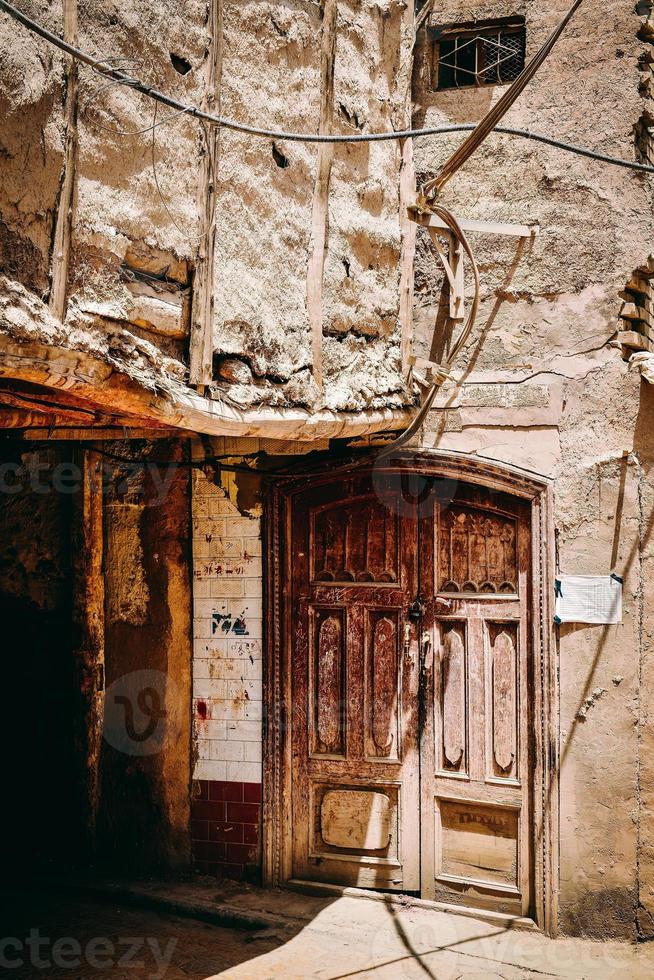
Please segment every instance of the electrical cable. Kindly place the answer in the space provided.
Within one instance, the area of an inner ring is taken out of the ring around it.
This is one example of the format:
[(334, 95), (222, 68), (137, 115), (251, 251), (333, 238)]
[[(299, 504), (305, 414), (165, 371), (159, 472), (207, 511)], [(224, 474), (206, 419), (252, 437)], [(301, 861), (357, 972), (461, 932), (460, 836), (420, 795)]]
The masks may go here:
[[(207, 112), (197, 107), (183, 103), (119, 71), (106, 62), (96, 59), (60, 38), (24, 14), (5, 0), (0, 0), (0, 9), (38, 36), (118, 84), (128, 87), (173, 109), (213, 125), (258, 137), (293, 142), (341, 144), (413, 139), (435, 135), (442, 135), (476, 130), (476, 124), (460, 124), (383, 132), (345, 135), (339, 134), (318, 134), (266, 129)], [(644, 173), (654, 173), (654, 166), (628, 161), (523, 129), (495, 126), (493, 132), (532, 140), (594, 160)]]
[[(307, 478), (315, 475), (316, 471), (309, 468), (301, 470), (291, 468), (292, 464), (285, 468), (259, 469), (252, 466), (224, 462), (225, 459), (251, 459), (255, 462), (266, 454), (261, 452), (208, 455), (204, 459), (186, 460), (157, 460), (141, 456), (139, 459), (130, 459), (102, 448), (94, 450), (101, 456), (126, 467), (135, 466), (152, 466), (194, 470), (206, 470), (208, 466), (215, 466), (216, 469), (228, 472), (245, 473), (263, 479), (284, 479)], [(362, 455), (341, 461), (333, 468), (335, 472), (356, 468), (365, 463), (373, 464), (378, 457), (362, 453)], [(302, 465), (304, 459), (295, 459), (295, 465)]]
[(444, 381), (451, 377), (449, 369), (472, 332), (480, 301), (480, 278), (474, 255), (461, 228), (453, 214), (445, 207), (437, 203), (436, 199), (445, 185), (496, 128), (499, 122), (529, 83), (551, 52), (558, 39), (583, 0), (574, 0), (568, 11), (535, 55), (509, 87), (496, 104), (491, 107), (470, 135), (442, 165), (435, 177), (428, 180), (421, 186), (418, 196), (418, 207), (421, 212), (434, 215), (442, 219), (450, 232), (450, 245), (449, 264), (438, 244), (438, 236), (435, 230), (428, 227), (428, 231), (443, 260), (447, 273), (452, 279), (450, 288), (454, 287), (451, 265), (453, 249), (460, 248), (465, 251), (471, 263), (474, 280), (474, 294), (471, 308), (463, 328), (443, 364), (434, 366), (434, 378), (427, 394), (416, 415), (406, 430), (379, 452), (378, 459), (388, 458), (407, 443), (420, 429)]
[[(513, 104), (550, 53), (556, 42), (583, 0), (576, 0), (534, 57), (508, 89), (478, 124), (462, 124), (387, 132), (348, 135), (296, 133), (265, 129), (237, 122), (221, 115), (216, 115), (183, 103), (120, 71), (109, 62), (96, 59), (53, 34), (4, 0), (0, 0), (0, 8), (32, 32), (117, 84), (123, 85), (173, 109), (198, 119), (202, 124), (206, 123), (259, 137), (296, 142), (337, 144), (397, 140), (466, 131), (471, 133), (440, 168), (438, 174), (423, 184), (418, 199), (420, 210), (437, 215), (445, 222), (452, 238), (466, 253), (472, 265), (475, 287), (471, 308), (461, 333), (443, 365), (436, 365), (434, 379), (424, 401), (414, 419), (405, 431), (377, 454), (377, 459), (381, 460), (391, 455), (407, 443), (420, 428), (443, 382), (451, 377), (449, 368), (471, 334), (479, 305), (480, 291), (479, 275), (473, 253), (461, 228), (452, 213), (434, 200), (442, 188), (491, 133), (513, 135), (539, 142), (598, 161), (644, 173), (654, 173), (654, 166), (624, 160), (525, 130), (498, 126), (499, 121)], [(433, 3), (428, 2), (418, 18), (420, 25), (425, 19)], [(219, 464), (226, 469), (253, 471), (248, 467)], [(156, 126), (156, 105), (152, 133), (154, 167), (154, 130)]]
[(436, 375), (426, 396), (418, 411), (406, 430), (378, 452), (377, 459), (382, 460), (392, 455), (409, 442), (421, 427), (436, 397), (444, 380), (450, 379), (449, 369), (468, 339), (475, 323), (480, 301), (480, 276), (473, 252), (463, 231), (453, 214), (441, 204), (430, 202), (429, 211), (442, 219), (447, 226), (452, 236), (461, 246), (470, 260), (474, 283), (474, 293), (469, 312), (464, 325), (443, 366), (435, 366)]

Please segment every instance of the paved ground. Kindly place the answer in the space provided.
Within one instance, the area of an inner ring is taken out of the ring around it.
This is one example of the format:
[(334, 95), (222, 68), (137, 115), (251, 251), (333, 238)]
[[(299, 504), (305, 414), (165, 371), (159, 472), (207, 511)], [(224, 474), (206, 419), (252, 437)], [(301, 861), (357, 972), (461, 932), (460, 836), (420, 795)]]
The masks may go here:
[[(214, 977), (245, 980), (317, 978), (335, 980), (375, 978), (457, 980), (485, 980), (554, 977), (594, 980), (654, 977), (654, 947), (572, 940), (547, 940), (537, 933), (504, 930), (481, 921), (432, 911), (352, 898), (316, 899), (293, 898), (286, 922), (274, 927), (248, 929), (225, 927), (99, 898), (66, 897), (41, 892), (27, 902), (18, 902), (4, 915), (0, 948), (0, 974), (17, 978), (68, 978), (126, 980), (183, 980), (207, 980)], [(311, 915), (303, 921), (295, 913), (309, 907)], [(279, 910), (287, 909), (280, 898)]]

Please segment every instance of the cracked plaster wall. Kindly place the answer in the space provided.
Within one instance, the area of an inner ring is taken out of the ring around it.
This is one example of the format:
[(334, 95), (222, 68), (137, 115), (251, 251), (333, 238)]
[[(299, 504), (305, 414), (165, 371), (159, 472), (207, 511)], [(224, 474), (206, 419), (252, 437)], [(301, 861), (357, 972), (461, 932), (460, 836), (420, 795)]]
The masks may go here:
[[(475, 239), (484, 290), (478, 328), (459, 366), (469, 372), (460, 394), (446, 387), (424, 431), (423, 443), (512, 462), (555, 477), (558, 556), (562, 571), (605, 572), (612, 566), (625, 575), (625, 622), (619, 627), (561, 629), (561, 924), (566, 931), (652, 936), (654, 907), (650, 701), (647, 679), (652, 642), (649, 525), (653, 502), (652, 395), (608, 344), (616, 326), (619, 291), (653, 249), (651, 181), (533, 143), (494, 136), (445, 191), (443, 201), (464, 216), (541, 224), (540, 237), (519, 247), (513, 239)], [(218, 383), (236, 401), (315, 404), (305, 292), (316, 149), (298, 144), (271, 145), (225, 132), (221, 136), (213, 325), (218, 367), (231, 357), (235, 381)], [(152, 107), (84, 71), (80, 95), (80, 140), (70, 278), (70, 324), (87, 309), (102, 329), (141, 336), (128, 320), (130, 299), (119, 272), (132, 238), (192, 264), (198, 248), (198, 170), (203, 137), (183, 118), (156, 130), (155, 150), (164, 205), (153, 183), (150, 132), (125, 139), (101, 128), (146, 128), (152, 123)], [(391, 145), (337, 150), (333, 167), (324, 293), (326, 398), (334, 409), (406, 401), (398, 373), (397, 291), (399, 250), (397, 149)], [(53, 227), (63, 163), (63, 62), (56, 53), (2, 16), (0, 36), (1, 163), (0, 258), (3, 270), (40, 295), (48, 295)], [(505, 122), (634, 159), (633, 127), (645, 108), (639, 65), (649, 46), (637, 37), (641, 21), (630, 2), (583, 5), (546, 64)], [(319, 4), (311, 1), (251, 2), (226, 3), (223, 112), (291, 128), (316, 128), (319, 110)], [(206, 4), (131, 3), (79, 6), (79, 43), (98, 54), (135, 58), (137, 73), (185, 100), (202, 101), (208, 45)], [(399, 2), (340, 3), (334, 95), (339, 127), (381, 128), (401, 122)], [(478, 121), (500, 88), (435, 93), (425, 91), (418, 45), (414, 86), (416, 125)], [(535, 51), (568, 4), (448, 2), (435, 5), (441, 23), (519, 14), (526, 17), (528, 53)], [(416, 347), (427, 351), (440, 297), (440, 275), (419, 233), (416, 269)], [(419, 177), (429, 175), (461, 138), (417, 140), (414, 155)], [(21, 8), (57, 32), (61, 28), (60, 6), (25, 0)], [(180, 376), (185, 371), (183, 345), (155, 334), (156, 345)], [(165, 56), (171, 51), (188, 61), (192, 70), (181, 76)], [(598, 687), (606, 690), (579, 719), (580, 708)], [(447, 340), (437, 334), (437, 354)]]
[[(255, 139), (222, 130), (217, 171), (210, 179), (217, 185), (217, 227), (212, 314), (215, 382), (218, 393), (240, 405), (319, 406), (342, 410), (405, 405), (413, 399), (399, 375), (398, 285), (399, 235), (398, 208), (399, 149), (393, 144), (341, 148), (335, 152), (329, 208), (323, 304), (325, 392), (318, 391), (311, 374), (311, 341), (306, 294), (317, 149), (309, 145)], [(200, 178), (206, 138), (199, 125), (160, 106), (153, 140), (153, 103), (82, 67), (78, 103), (78, 146), (72, 207), (72, 239), (68, 259), (68, 325), (103, 330), (111, 344), (150, 343), (166, 372), (176, 378), (188, 377), (188, 343), (194, 267), (207, 242), (199, 216), (207, 189)], [(67, 63), (53, 50), (3, 14), (0, 20), (0, 94), (3, 125), (0, 143), (3, 189), (0, 195), (0, 255), (2, 271), (47, 299), (50, 288), (54, 224), (63, 178)], [(322, 6), (317, 0), (229, 0), (224, 5), (222, 112), (242, 120), (288, 129), (317, 129), (320, 111)], [(108, 3), (100, 6), (77, 0), (78, 46), (186, 102), (205, 104), (209, 64), (217, 39), (210, 35), (209, 3)], [(406, 85), (401, 70), (403, 4), (396, 0), (339, 1), (334, 81), (335, 128), (345, 133), (401, 125)], [(62, 33), (61, 6), (27, 1), (21, 9), (57, 33)], [(187, 273), (180, 280), (169, 270), (181, 262)], [(148, 252), (167, 260), (148, 263)]]
[[(652, 822), (650, 688), (646, 668), (651, 646), (652, 579), (647, 569), (652, 508), (653, 394), (611, 348), (624, 282), (652, 251), (654, 228), (650, 179), (528, 142), (497, 136), (451, 180), (441, 199), (459, 215), (488, 220), (541, 224), (535, 240), (473, 236), (482, 282), (482, 300), (476, 330), (454, 373), (466, 380), (461, 390), (446, 385), (423, 431), (423, 445), (474, 453), (554, 477), (557, 558), (560, 571), (602, 575), (614, 569), (624, 577), (624, 622), (617, 627), (565, 626), (559, 628), (561, 756), (560, 831), (560, 926), (564, 932), (649, 938), (653, 935), (654, 865), (650, 826)], [(635, 159), (633, 128), (643, 110), (639, 63), (647, 46), (637, 36), (642, 21), (631, 4), (610, 0), (605, 5), (582, 5), (545, 65), (503, 122), (629, 159)], [(478, 121), (501, 91), (500, 87), (432, 92), (425, 85), (425, 47), (418, 47), (414, 76), (415, 124), (427, 126)], [(559, 0), (551, 5), (446, 2), (435, 6), (440, 24), (515, 15), (526, 18), (527, 56), (535, 52), (569, 4)], [(416, 263), (415, 321), (418, 346), (427, 352), (438, 313), (442, 278), (419, 229)], [(417, 142), (414, 161), (420, 178), (432, 175), (461, 137)], [(434, 352), (441, 357), (448, 340), (437, 328)]]
[[(22, 31), (9, 30), (8, 18), (3, 17), (0, 27), (0, 170), (0, 269), (40, 295), (48, 290), (51, 242), (63, 161), (63, 108), (62, 104), (63, 60), (47, 43)], [(53, 31), (60, 30), (61, 4), (28, 3), (23, 8), (28, 14), (39, 18), (44, 26)]]

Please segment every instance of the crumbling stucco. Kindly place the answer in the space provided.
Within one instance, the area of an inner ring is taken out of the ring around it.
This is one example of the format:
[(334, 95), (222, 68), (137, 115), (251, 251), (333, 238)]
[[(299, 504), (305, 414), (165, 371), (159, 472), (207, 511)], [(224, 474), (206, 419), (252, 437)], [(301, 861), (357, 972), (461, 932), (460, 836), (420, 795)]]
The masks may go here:
[(107, 690), (111, 695), (111, 685), (134, 672), (145, 671), (150, 684), (161, 694), (165, 721), (160, 749), (153, 753), (121, 752), (108, 740), (104, 740), (101, 767), (101, 804), (98, 826), (101, 861), (132, 873), (155, 869), (181, 867), (188, 864), (190, 734), (188, 724), (190, 710), (191, 608), (188, 516), (190, 511), (190, 481), (184, 442), (166, 439), (153, 443), (108, 443), (105, 478), (105, 536), (104, 569), (107, 615), (105, 649)]
[[(341, 147), (335, 151), (329, 195), (323, 300), (325, 391), (314, 383), (307, 299), (311, 217), (317, 153), (313, 145), (254, 139), (224, 130), (220, 135), (217, 193), (213, 302), (214, 377), (216, 394), (244, 408), (254, 405), (324, 407), (338, 411), (405, 406), (415, 399), (399, 372), (399, 228), (398, 207), (399, 149), (395, 143)], [(154, 129), (153, 103), (82, 68), (77, 99), (78, 147), (73, 163), (72, 240), (68, 263), (67, 321), (72, 333), (90, 326), (111, 336), (118, 330), (159, 350), (171, 377), (188, 379), (188, 345), (194, 266), (208, 246), (199, 218), (205, 189), (197, 183), (201, 159), (206, 152), (206, 133), (189, 119), (160, 108)], [(16, 164), (6, 188), (12, 194), (2, 208), (7, 273), (47, 298), (52, 257), (50, 246), (62, 172), (67, 87), (61, 58), (3, 15), (1, 39), (11, 144), (3, 155)], [(321, 88), (320, 59), (321, 4), (311, 0), (292, 4), (256, 1), (225, 5), (221, 101), (224, 114), (285, 129), (316, 128)], [(78, 44), (87, 51), (114, 60), (128, 71), (190, 104), (205, 104), (211, 44), (206, 5), (144, 4), (138, 1), (127, 6), (113, 3), (97, 11), (78, 4)], [(345, 133), (399, 126), (406, 94), (401, 36), (404, 5), (393, 0), (338, 4), (334, 77), (334, 127)], [(149, 255), (164, 255), (187, 270), (185, 279), (145, 270)], [(17, 213), (17, 200), (24, 209), (40, 186), (46, 193), (51, 184), (50, 200), (38, 199), (38, 219)], [(25, 144), (43, 148), (33, 164), (25, 155)], [(58, 68), (45, 80), (38, 58)], [(52, 10), (47, 25), (60, 30), (57, 10)], [(18, 64), (26, 82), (14, 93)], [(39, 5), (25, 5), (26, 12), (40, 19)], [(240, 360), (239, 378), (224, 362)]]
[[(625, 579), (625, 622), (613, 627), (561, 627), (558, 640), (561, 691), (560, 924), (564, 932), (654, 936), (653, 752), (651, 715), (653, 442), (654, 394), (612, 347), (625, 284), (652, 252), (652, 179), (532, 143), (494, 135), (446, 188), (442, 201), (462, 217), (539, 224), (541, 233), (531, 240), (473, 236), (483, 287), (477, 329), (454, 372), (460, 385), (446, 384), (423, 432), (422, 443), (525, 467), (555, 480), (557, 562), (562, 571), (601, 573), (616, 569)], [(80, 92), (80, 125), (67, 324), (49, 317), (38, 297), (48, 297), (51, 239), (62, 173), (64, 88), (61, 58), (2, 16), (0, 38), (0, 167), (0, 256), (5, 274), (0, 329), (15, 344), (12, 365), (39, 346), (90, 354), (112, 369), (90, 379), (99, 388), (113, 371), (172, 400), (186, 391), (188, 311), (198, 250), (199, 165), (205, 139), (198, 127), (182, 117), (154, 130), (160, 198), (153, 178), (151, 131), (126, 137), (108, 129), (149, 129), (153, 106), (86, 73)], [(244, 424), (237, 410), (254, 406), (327, 408), (346, 411), (407, 405), (415, 397), (399, 373), (399, 149), (393, 144), (339, 148), (333, 156), (323, 300), (325, 393), (314, 384), (306, 293), (317, 149), (300, 143), (260, 140), (221, 132), (213, 295), (214, 392), (236, 411), (219, 415), (214, 427)], [(634, 160), (634, 128), (651, 106), (652, 36), (631, 3), (609, 0), (581, 7), (545, 65), (504, 121)], [(289, 129), (317, 129), (320, 103), (320, 3), (309, 0), (226, 3), (222, 103), (224, 114)], [(134, 1), (92, 8), (79, 4), (79, 43), (97, 54), (134, 58), (134, 72), (196, 105), (206, 99), (207, 9), (202, 3), (149, 5)], [(393, 0), (339, 3), (334, 86), (335, 124), (343, 132), (403, 125), (402, 67), (408, 56), (402, 4)], [(436, 93), (426, 88), (426, 40), (418, 38), (413, 86), (416, 126), (477, 122), (503, 89), (496, 86)], [(415, 353), (441, 357), (451, 341), (441, 330), (442, 274), (420, 231), (415, 266)], [(568, 4), (447, 1), (434, 7), (435, 23), (466, 22), (519, 14), (526, 18), (528, 56), (537, 50)], [(432, 176), (462, 136), (415, 141), (417, 179)], [(307, 439), (334, 435), (334, 420), (296, 414), (286, 432)], [(61, 10), (25, 1), (22, 8), (59, 31)], [(88, 364), (82, 357), (72, 371), (66, 362), (66, 385), (88, 380)], [(370, 426), (382, 428), (389, 418), (381, 410)]]
[[(642, 423), (652, 397), (612, 347), (625, 283), (648, 258), (654, 234), (650, 180), (533, 144), (494, 135), (445, 188), (442, 202), (462, 217), (540, 225), (540, 235), (530, 240), (471, 235), (482, 278), (482, 300), (476, 330), (454, 372), (464, 387), (446, 385), (424, 430), (423, 445), (476, 453), (554, 477), (557, 566), (562, 571), (602, 575), (614, 569), (625, 579), (624, 622), (611, 627), (561, 626), (558, 639), (561, 694), (560, 873), (559, 916), (563, 932), (636, 936), (640, 893), (646, 892), (651, 915), (652, 861), (646, 866), (636, 828), (652, 818), (643, 796), (642, 753), (639, 748), (643, 609), (653, 602), (642, 567), (641, 548), (644, 493), (651, 493), (640, 457), (653, 438)], [(643, 111), (644, 96), (639, 89), (640, 63), (646, 45), (637, 37), (641, 22), (632, 5), (611, 1), (600, 9), (583, 4), (540, 72), (505, 118), (507, 123), (634, 160), (634, 125)], [(425, 44), (417, 49), (414, 78), (415, 124), (428, 125), (477, 121), (502, 91), (498, 87), (431, 92), (425, 85)], [(542, 43), (566, 5), (475, 3), (449, 3), (435, 7), (441, 24), (521, 14), (526, 17), (527, 57)], [(415, 317), (417, 342), (427, 353), (441, 300), (441, 278), (422, 229), (418, 232)], [(419, 178), (432, 175), (461, 137), (418, 141), (414, 151)], [(436, 354), (447, 348), (448, 339), (437, 328)]]
[[(63, 108), (62, 104), (63, 58), (46, 43), (23, 31), (12, 28), (7, 18), (3, 17), (0, 33), (0, 166), (2, 177), (0, 184), (0, 269), (40, 295), (46, 294), (49, 287), (50, 252), (61, 178), (63, 155)], [(52, 31), (60, 30), (62, 11), (60, 2), (46, 5), (27, 1), (23, 8), (29, 15), (40, 18), (42, 23)]]

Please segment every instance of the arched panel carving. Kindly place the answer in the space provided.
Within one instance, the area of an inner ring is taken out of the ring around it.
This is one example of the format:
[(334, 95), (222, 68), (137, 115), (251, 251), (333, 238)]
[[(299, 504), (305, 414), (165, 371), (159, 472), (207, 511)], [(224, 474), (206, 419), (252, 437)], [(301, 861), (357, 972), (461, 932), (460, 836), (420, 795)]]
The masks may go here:
[(313, 579), (318, 582), (339, 582), (391, 584), (399, 582), (398, 525), (398, 515), (375, 498), (368, 497), (318, 511), (312, 515), (312, 557)]
[(457, 504), (440, 510), (438, 525), (439, 552), (437, 586), (438, 592), (493, 594), (516, 594), (518, 589), (517, 574), (517, 544), (516, 521), (514, 517), (465, 505)]
[(314, 659), (316, 738), (318, 751), (333, 754), (344, 752), (343, 709), (343, 692), (344, 680), (343, 635), (342, 610), (332, 612), (322, 613), (317, 630), (317, 640)]
[(492, 688), (493, 754), (496, 771), (499, 775), (508, 776), (513, 771), (516, 758), (516, 731), (517, 727), (516, 694), (516, 663), (517, 655), (515, 637), (515, 628), (513, 624), (503, 624), (494, 627), (491, 634), (495, 634), (492, 644)]
[(397, 636), (396, 623), (384, 616), (377, 619), (373, 629), (372, 640), (371, 702), (372, 734), (376, 755), (386, 757), (391, 754), (395, 737), (397, 705)]
[(443, 752), (445, 767), (460, 770), (465, 767), (466, 725), (466, 669), (465, 628), (464, 624), (449, 625), (442, 641), (441, 673), (443, 735)]

